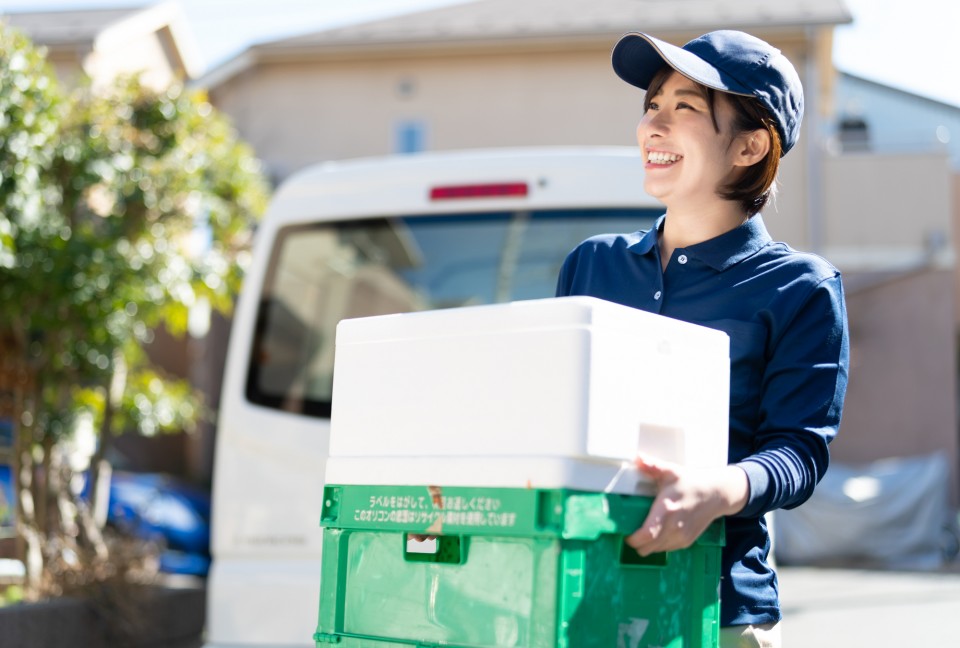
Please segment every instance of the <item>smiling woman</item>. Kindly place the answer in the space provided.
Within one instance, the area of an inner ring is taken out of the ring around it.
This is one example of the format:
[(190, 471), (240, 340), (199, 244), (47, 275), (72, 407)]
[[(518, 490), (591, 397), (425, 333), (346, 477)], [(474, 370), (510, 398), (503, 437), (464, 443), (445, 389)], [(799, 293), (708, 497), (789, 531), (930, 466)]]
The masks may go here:
[(847, 326), (840, 273), (824, 260), (770, 239), (759, 213), (773, 191), (780, 158), (796, 144), (803, 112), (803, 90), (793, 65), (770, 44), (742, 32), (720, 31), (706, 34), (679, 48), (642, 33), (627, 34), (613, 49), (613, 68), (623, 80), (648, 92), (636, 134), (645, 165), (644, 189), (668, 208), (649, 231), (594, 236), (577, 247), (565, 260), (558, 282), (557, 296), (588, 295), (724, 331), (730, 338), (729, 465), (712, 470), (685, 468), (653, 456), (639, 456), (635, 464), (657, 485), (657, 495), (643, 525), (626, 540), (641, 556), (687, 548), (716, 518), (725, 517), (727, 535), (721, 561), (721, 646), (780, 647), (780, 614), (776, 575), (769, 560), (770, 542), (763, 515), (770, 510), (796, 507), (808, 498), (828, 465), (827, 445), (837, 432), (846, 385), (848, 358)]
[[(739, 202), (744, 212), (750, 215), (760, 212), (775, 191), (775, 182), (779, 168), (779, 161), (783, 154), (781, 139), (774, 123), (761, 105), (754, 99), (735, 94), (719, 93), (713, 89), (696, 83), (667, 67), (660, 70), (651, 81), (645, 97), (645, 116), (638, 127), (638, 143), (644, 149), (644, 138), (650, 137), (651, 146), (655, 147), (658, 141), (641, 127), (650, 126), (654, 114), (658, 114), (670, 95), (675, 95), (675, 112), (687, 111), (694, 120), (710, 119), (715, 133), (728, 138), (723, 153), (739, 152), (742, 156), (730, 161), (735, 168), (719, 187), (718, 192), (723, 199)], [(670, 165), (682, 158), (679, 154), (662, 152), (652, 148), (646, 151), (649, 169), (662, 165)], [(708, 183), (701, 186), (710, 190), (718, 184)], [(741, 149), (732, 148), (739, 142)], [(718, 122), (718, 113), (724, 116)], [(664, 105), (669, 112), (670, 106)]]

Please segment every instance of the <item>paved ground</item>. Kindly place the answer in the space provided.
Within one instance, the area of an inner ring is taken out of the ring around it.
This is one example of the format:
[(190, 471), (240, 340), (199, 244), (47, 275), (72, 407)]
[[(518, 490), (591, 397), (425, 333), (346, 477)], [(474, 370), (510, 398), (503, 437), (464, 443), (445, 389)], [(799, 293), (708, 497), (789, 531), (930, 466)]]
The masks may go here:
[[(779, 567), (782, 606), (784, 611), (783, 636), (785, 648), (960, 648), (960, 561), (955, 561), (949, 568), (933, 573), (846, 569)], [(171, 577), (168, 586), (189, 588), (198, 586), (197, 580), (187, 577)]]
[(876, 648), (953, 647), (960, 646), (960, 569), (950, 569), (934, 573), (780, 567), (781, 599), (784, 614), (783, 635), (785, 648)]

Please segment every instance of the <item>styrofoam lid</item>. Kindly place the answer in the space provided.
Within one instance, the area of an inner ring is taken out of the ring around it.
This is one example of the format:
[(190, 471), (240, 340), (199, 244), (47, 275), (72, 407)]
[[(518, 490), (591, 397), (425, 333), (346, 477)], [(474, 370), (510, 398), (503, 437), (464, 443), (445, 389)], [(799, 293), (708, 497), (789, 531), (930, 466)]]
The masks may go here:
[(728, 349), (729, 342), (726, 334), (721, 331), (681, 321), (592, 297), (573, 296), (397, 314), (341, 320), (337, 328), (337, 345), (393, 340), (494, 334), (500, 332), (579, 326), (586, 326), (626, 332), (681, 343), (691, 352), (702, 346), (716, 353), (719, 344)]

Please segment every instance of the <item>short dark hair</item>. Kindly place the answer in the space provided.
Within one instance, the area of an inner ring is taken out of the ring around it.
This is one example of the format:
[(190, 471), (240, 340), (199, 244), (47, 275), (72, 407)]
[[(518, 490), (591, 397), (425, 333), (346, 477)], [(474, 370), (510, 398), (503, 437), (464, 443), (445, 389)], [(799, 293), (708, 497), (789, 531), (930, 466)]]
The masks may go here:
[[(719, 133), (720, 128), (716, 118), (715, 103), (717, 94), (723, 94), (733, 109), (734, 115), (732, 126), (734, 136), (756, 130), (764, 130), (769, 133), (771, 142), (770, 149), (764, 159), (746, 168), (718, 191), (719, 196), (725, 199), (738, 202), (747, 214), (751, 216), (761, 211), (775, 191), (775, 183), (782, 154), (782, 142), (775, 124), (766, 109), (755, 98), (717, 91), (694, 82), (707, 101), (715, 130)], [(651, 102), (674, 70), (665, 65), (651, 80), (644, 99), (644, 111), (648, 110)]]

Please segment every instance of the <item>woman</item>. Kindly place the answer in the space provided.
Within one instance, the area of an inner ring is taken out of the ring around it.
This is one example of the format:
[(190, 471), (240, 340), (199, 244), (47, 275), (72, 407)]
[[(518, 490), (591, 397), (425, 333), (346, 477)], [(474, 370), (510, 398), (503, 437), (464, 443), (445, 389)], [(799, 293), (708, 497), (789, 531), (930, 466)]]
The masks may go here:
[(721, 562), (721, 646), (780, 646), (777, 579), (769, 560), (770, 541), (763, 514), (778, 508), (793, 508), (806, 500), (828, 466), (828, 445), (837, 432), (847, 380), (848, 336), (840, 273), (824, 260), (771, 240), (759, 212), (773, 194), (780, 158), (796, 144), (803, 111), (802, 87), (794, 67), (780, 52), (763, 41), (742, 32), (718, 30), (678, 48), (641, 33), (624, 35), (613, 50), (613, 69), (625, 81), (647, 91), (636, 136), (645, 162), (644, 189), (666, 205), (666, 212), (648, 232), (593, 237), (576, 248), (565, 261), (558, 282), (558, 295), (589, 295), (725, 331), (730, 337), (731, 359), (729, 465), (717, 470), (691, 470), (647, 457), (637, 458), (637, 467), (657, 484), (657, 495), (646, 521), (627, 541), (642, 555), (688, 547), (715, 518), (726, 517), (727, 536)]

